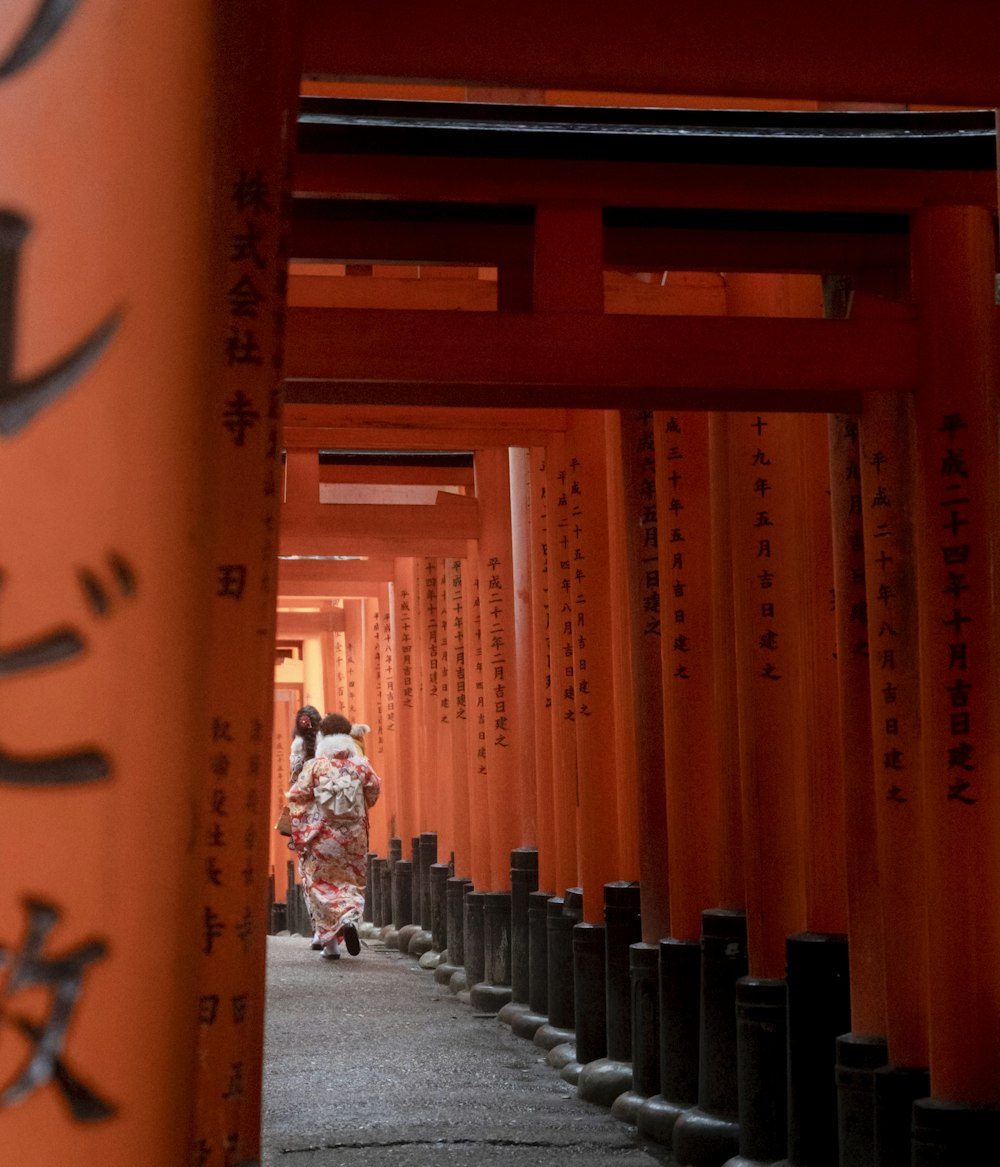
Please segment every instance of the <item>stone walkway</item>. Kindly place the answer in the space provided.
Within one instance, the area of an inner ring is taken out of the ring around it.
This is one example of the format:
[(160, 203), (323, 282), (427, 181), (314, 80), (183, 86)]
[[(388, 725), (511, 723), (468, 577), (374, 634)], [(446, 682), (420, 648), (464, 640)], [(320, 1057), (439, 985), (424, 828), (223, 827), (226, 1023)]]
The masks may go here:
[(574, 1089), (544, 1063), (544, 1051), (515, 1036), (491, 1015), (477, 1014), (434, 981), (433, 974), (376, 941), (364, 940), (360, 957), (330, 962), (321, 959), (300, 936), (269, 937), (262, 1167), (370, 1167), (394, 1162), (413, 1167), (450, 1165), (522, 1167), (598, 1167), (647, 1167), (667, 1161), (662, 1147), (639, 1140), (633, 1128), (614, 1119), (607, 1110), (579, 1100)]

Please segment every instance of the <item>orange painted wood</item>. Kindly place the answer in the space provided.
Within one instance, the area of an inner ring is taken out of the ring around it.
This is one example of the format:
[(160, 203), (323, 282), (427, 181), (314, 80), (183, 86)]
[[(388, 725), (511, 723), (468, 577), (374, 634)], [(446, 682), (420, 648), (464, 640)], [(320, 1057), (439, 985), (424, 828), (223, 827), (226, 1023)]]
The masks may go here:
[[(631, 636), (627, 619), (610, 621), (612, 657), (612, 681), (615, 700), (613, 707), (614, 740), (616, 755), (616, 769), (620, 777), (617, 787), (617, 816), (619, 827), (619, 879), (636, 881), (640, 879), (639, 848), (638, 778), (633, 728), (635, 721), (635, 705), (632, 687)], [(616, 411), (607, 411), (604, 416), (607, 506), (610, 611), (625, 614), (628, 610), (628, 586), (626, 574), (625, 525), (621, 455), (621, 431), (620, 414)]]
[(847, 934), (848, 926), (846, 848), (858, 845), (845, 837), (844, 777), (839, 749), (842, 735), (837, 678), (837, 629), (831, 505), (828, 424), (824, 417), (804, 416), (796, 417), (802, 472), (799, 484), (799, 544), (800, 588), (803, 614), (801, 651), (803, 716), (808, 740), (804, 755), (804, 823), (808, 843), (803, 849), (805, 888), (805, 922), (807, 931), (829, 934)]
[(382, 624), (382, 652), (380, 672), (381, 723), (384, 746), (384, 766), (388, 797), (387, 804), (387, 834), (389, 838), (398, 836), (400, 760), (396, 697), (396, 670), (397, 648), (394, 625), (394, 584), (389, 583), (379, 601)]
[(603, 311), (604, 295), (602, 270), (604, 260), (602, 210), (600, 204), (560, 203), (542, 202), (535, 208), (534, 241), (533, 306), (535, 313), (560, 313), (599, 314)]
[(344, 629), (344, 610), (335, 608), (328, 611), (312, 613), (298, 612), (278, 612), (277, 637), (284, 639), (318, 637), (332, 634)]
[[(604, 263), (633, 270), (706, 271), (820, 271), (833, 269), (848, 272), (876, 267), (908, 268), (908, 245), (905, 236), (884, 234), (759, 231), (610, 226), (605, 229)], [(315, 200), (299, 200), (293, 208), (291, 255), (330, 260), (420, 262), (429, 254), (441, 261), (472, 264), (488, 263), (499, 267), (499, 289), (502, 296), (506, 276), (527, 274), (530, 288), (531, 227), (498, 223), (428, 223), (401, 218), (374, 222), (364, 213), (370, 204), (362, 204), (357, 215), (351, 217), (348, 207), (338, 208), (337, 220), (309, 217), (311, 211), (301, 204)], [(301, 298), (299, 303), (322, 302)]]
[(866, 578), (874, 791), (877, 812), (880, 888), (884, 928), (889, 1056), (896, 1065), (922, 1067), (928, 1064), (927, 980), (928, 972), (925, 820), (926, 788), (920, 714), (920, 679), (919, 612), (914, 547), (915, 500), (914, 487), (915, 438), (912, 400), (878, 395), (868, 402), (862, 416), (860, 478), (854, 483), (860, 495), (866, 530), (865, 574)]
[(833, 543), (833, 573), (836, 592), (837, 682), (841, 716), (839, 750), (844, 783), (845, 851), (849, 930), (849, 955), (852, 1033), (880, 1037), (887, 1033), (884, 934), (880, 892), (883, 879), (889, 878), (880, 865), (877, 829), (877, 797), (873, 767), (873, 722), (869, 690), (870, 624), (865, 584), (864, 521), (858, 417), (839, 414), (829, 419), (828, 430)]
[(411, 778), (418, 791), (415, 835), (433, 830), (436, 810), (433, 772), (428, 773), (428, 705), (430, 699), (428, 689), (428, 668), (429, 652), (427, 623), (428, 619), (425, 576), (426, 572), (426, 556), (414, 559), (412, 606), (412, 626), (413, 648), (412, 658), (413, 690), (416, 714), (414, 724), (413, 756), (411, 766)]
[(996, 189), (989, 171), (932, 171), (771, 166), (751, 167), (721, 164), (622, 163), (618, 162), (485, 159), (334, 154), (297, 156), (293, 186), (299, 195), (353, 198), (360, 189), (400, 200), (532, 204), (544, 201), (584, 200), (606, 206), (733, 208), (751, 210), (875, 211), (908, 212), (928, 200), (959, 197), (977, 205), (996, 206)]
[[(555, 4), (545, 8), (520, 0), (486, 14), (471, 11), (456, 0), (440, 0), (415, 12), (404, 4), (331, 9), (317, 0), (308, 0), (304, 72), (349, 78), (422, 79), (470, 84), (593, 90), (741, 94), (774, 98), (776, 88), (796, 91), (790, 95), (829, 99), (930, 101), (989, 106), (998, 91), (992, 49), (996, 40), (995, 16), (989, 6), (963, 5), (952, 21), (912, 22), (897, 4), (873, 8), (859, 0), (848, 0), (835, 10), (812, 8), (790, 20), (785, 4), (767, 0), (750, 12), (735, 0), (726, 0), (697, 11), (647, 0), (629, 6), (628, 19), (610, 20), (605, 8)], [(794, 73), (779, 80), (774, 67), (780, 61), (795, 63)], [(426, 28), (447, 28), (449, 35), (428, 43)]]
[(467, 562), (461, 559), (445, 560), (444, 592), (448, 630), (450, 681), (450, 707), (451, 781), (453, 785), (453, 826), (456, 873), (467, 871), (472, 849), (472, 836), (470, 790), (474, 759), (470, 746), (470, 672), (467, 668), (466, 651), (466, 613), (463, 592), (463, 577), (469, 570)]
[(535, 770), (539, 879), (539, 889), (554, 891), (565, 886), (557, 877), (559, 844), (557, 832), (555, 783), (556, 779), (553, 750), (557, 727), (553, 725), (555, 651), (556, 647), (554, 597), (550, 587), (550, 563), (548, 525), (549, 498), (546, 479), (547, 450), (537, 447), (530, 450), (529, 472), (531, 539), (531, 629), (533, 677), (530, 717), (533, 728), (532, 738), (534, 750), (531, 762)]
[(998, 579), (996, 532), (1000, 527), (996, 475), (998, 460), (996, 425), (997, 379), (992, 217), (985, 208), (944, 206), (919, 211), (913, 224), (913, 280), (921, 327), (921, 379), (916, 406), (919, 510), (916, 537), (921, 618), (921, 716), (925, 769), (931, 1087), (935, 1097), (958, 1102), (996, 1105), (1000, 1100), (1000, 1048), (995, 1027), (1000, 1008), (1000, 920), (995, 909), (1000, 893), (1000, 818), (997, 805), (998, 745), (997, 639)]
[(400, 557), (397, 561), (396, 577), (393, 592), (393, 629), (395, 656), (394, 678), (399, 765), (394, 780), (398, 793), (397, 835), (403, 839), (404, 854), (409, 855), (409, 841), (418, 831), (419, 795), (415, 770), (416, 760), (417, 709), (415, 694), (413, 594), (415, 589), (414, 560)]
[(535, 600), (532, 587), (532, 510), (530, 449), (519, 448), (509, 450), (512, 568), (512, 618), (515, 650), (513, 690), (521, 731), (514, 740), (515, 764), (520, 776), (519, 802), (521, 814), (521, 847), (538, 848), (541, 838), (538, 828), (538, 776), (535, 769), (535, 735), (538, 727), (533, 702), (535, 644), (533, 640), (533, 608)]
[(911, 388), (916, 381), (913, 322), (844, 320), (605, 316), (592, 318), (585, 314), (458, 314), (303, 308), (289, 310), (287, 375), (292, 378), (337, 378), (352, 381), (461, 384), (466, 394), (476, 385), (612, 386), (619, 390), (685, 391), (689, 405), (696, 401), (706, 407), (726, 394), (754, 402), (789, 395), (787, 408), (819, 410), (846, 394)]
[(344, 588), (362, 582), (378, 585), (394, 578), (395, 558), (382, 556), (345, 561), (327, 560), (280, 560), (278, 566), (278, 590), (279, 600), (286, 596), (342, 596)]
[(516, 617), (509, 458), (506, 451), (488, 450), (476, 453), (476, 493), (481, 505), (482, 531), (478, 546), (478, 567), (486, 764), (485, 808), (490, 817), (490, 862), (491, 890), (510, 890), (510, 853), (524, 842), (523, 776), (519, 771), (518, 737), (526, 732), (518, 691), (517, 644), (514, 623)]
[(621, 488), (626, 536), (624, 554), (628, 591), (628, 626), (631, 636), (630, 656), (634, 710), (629, 732), (634, 740), (639, 868), (642, 938), (648, 944), (670, 935), (669, 875), (665, 775), (663, 681), (661, 663), (664, 585), (659, 562), (660, 527), (656, 495), (656, 471), (653, 414), (623, 410), (620, 423)]
[(720, 897), (720, 773), (716, 749), (717, 733), (714, 714), (716, 669), (712, 601), (712, 548), (709, 443), (709, 418), (705, 413), (653, 414), (655, 450), (655, 501), (658, 533), (661, 635), (660, 640), (663, 683), (663, 728), (670, 935), (683, 941), (700, 938), (702, 912), (718, 905)]
[(416, 466), (321, 465), (319, 469), (320, 483), (353, 483), (370, 484), (431, 485), (441, 487), (449, 485), (473, 486), (473, 472), (471, 467), (430, 466), (426, 467)]
[(577, 755), (577, 856), (585, 922), (603, 921), (603, 885), (619, 878), (619, 827), (614, 813), (619, 794), (616, 750), (608, 735), (613, 732), (615, 695), (612, 674), (613, 644), (606, 614), (611, 610), (608, 521), (608, 498), (604, 420), (600, 412), (581, 412), (573, 416), (566, 449), (567, 458), (565, 477), (556, 476), (559, 486), (557, 509), (568, 513), (567, 548), (562, 547), (562, 534), (558, 540), (560, 556), (567, 554), (570, 566), (559, 582), (568, 581), (567, 595), (572, 626), (574, 709)]
[(711, 414), (709, 418), (709, 485), (710, 503), (712, 628), (714, 651), (713, 721), (719, 770), (720, 808), (719, 906), (731, 909), (745, 909), (744, 840), (741, 787), (742, 756), (740, 751), (736, 678), (735, 608), (733, 566), (731, 468), (729, 444), (730, 419), (724, 414)]
[[(4, 764), (3, 895), (0, 901), (0, 943), (5, 951), (2, 1089), (21, 1081), (20, 1104), (4, 1106), (3, 1157), (45, 1166), (76, 1161), (83, 1167), (144, 1156), (155, 1167), (188, 1160), (194, 1081), (174, 1068), (193, 1065), (199, 952), (192, 943), (203, 876), (191, 851), (193, 807), (201, 807), (208, 712), (189, 684), (201, 665), (214, 565), (199, 489), (210, 457), (205, 389), (215, 354), (207, 326), (217, 305), (204, 258), (211, 234), (201, 171), (207, 160), (206, 26), (193, 4), (173, 12), (118, 12), (100, 2), (69, 12), (0, 83), (0, 123), (5, 140), (18, 143), (0, 181), (4, 222), (3, 525), (3, 654), (37, 645), (17, 666), (4, 669), (0, 751)], [(12, 963), (29, 954), (30, 899), (50, 905), (54, 916), (37, 959), (47, 962), (77, 953), (84, 971), (58, 1056), (101, 1102), (87, 1121), (75, 1120), (49, 1063), (34, 1082), (22, 1076), (38, 1045), (14, 1023), (19, 1014), (47, 1026), (55, 1005), (51, 989), (11, 984)], [(159, 821), (156, 840), (107, 830), (119, 806)], [(163, 150), (150, 159), (132, 111), (146, 99), (164, 134)], [(152, 790), (134, 762), (154, 734), (170, 753)], [(132, 923), (154, 901), (163, 921), (147, 946), (131, 943)], [(3, 61), (24, 42), (25, 10), (5, 22)], [(70, 867), (38, 858), (38, 835), (25, 826), (44, 822), (52, 855), (73, 855)], [(166, 199), (154, 238), (133, 209)], [(42, 763), (33, 781), (15, 782), (10, 769), (20, 761)], [(52, 368), (76, 352), (78, 359), (61, 385), (51, 383)], [(121, 74), (122, 58), (156, 78)], [(126, 453), (138, 444), (152, 456), (135, 465)], [(33, 377), (49, 385), (41, 398), (26, 392)], [(45, 646), (55, 632), (63, 649), (45, 656)], [(166, 985), (156, 983), (163, 966), (175, 972)], [(134, 397), (138, 378), (151, 396)], [(160, 693), (155, 706), (136, 694)], [(164, 888), (163, 869), (176, 877)]]
[(471, 767), (469, 788), (471, 831), (471, 850), (467, 872), (476, 890), (483, 891), (493, 888), (491, 865), (491, 817), (482, 810), (488, 803), (486, 690), (484, 673), (483, 628), (481, 619), (480, 586), (478, 563), (478, 544), (471, 542), (467, 545), (466, 566), (462, 576), (463, 606), (467, 614), (465, 622), (465, 648), (470, 726), (469, 730)]
[(785, 971), (785, 937), (802, 930), (805, 920), (802, 860), (802, 810), (796, 777), (803, 769), (799, 662), (801, 618), (797, 556), (796, 498), (802, 473), (794, 418), (788, 415), (735, 414), (730, 416), (730, 436), (734, 586), (736, 605), (736, 646), (746, 893), (750, 976), (781, 978)]
[(575, 726), (576, 708), (576, 676), (573, 655), (574, 621), (572, 598), (572, 579), (571, 520), (568, 491), (566, 487), (570, 456), (564, 435), (559, 434), (551, 441), (546, 454), (545, 479), (547, 524), (543, 551), (549, 588), (551, 678), (552, 703), (550, 713), (554, 795), (554, 842), (556, 854), (556, 890), (559, 895), (568, 888), (578, 886), (580, 877), (577, 826), (579, 799), (577, 770), (578, 760)]
[(310, 508), (287, 505), (281, 527), (281, 555), (385, 555), (394, 549), (399, 550), (402, 541), (412, 546), (425, 545), (427, 554), (460, 547), (466, 539), (476, 537), (479, 527), (479, 515), (476, 501), (441, 491), (434, 506), (317, 504)]
[(440, 862), (445, 862), (455, 849), (455, 809), (456, 791), (453, 766), (452, 724), (454, 699), (451, 675), (453, 666), (450, 641), (451, 623), (450, 616), (448, 567), (446, 559), (435, 559), (434, 563), (435, 575), (435, 616), (437, 628), (437, 655), (438, 695), (437, 708), (433, 711), (437, 732), (433, 759), (438, 785), (438, 853)]
[[(270, 821), (273, 826), (286, 804), (285, 795), (290, 785), (289, 759), (295, 716), (298, 706), (296, 702), (275, 699), (274, 704), (274, 718), (271, 739), (271, 781), (269, 803)], [(275, 881), (275, 900), (284, 903), (287, 878), (287, 861), (296, 859), (294, 853), (287, 848), (288, 838), (271, 829), (268, 835), (268, 869)]]
[[(305, 402), (296, 399), (285, 407), (283, 441), (288, 448), (362, 448), (426, 450), (470, 450), (491, 446), (544, 445), (553, 431), (565, 431), (567, 418), (566, 409), (527, 409), (491, 408), (488, 413), (469, 407), (442, 408), (424, 407), (335, 406)], [(301, 391), (302, 385), (294, 382), (290, 387), (295, 392)]]

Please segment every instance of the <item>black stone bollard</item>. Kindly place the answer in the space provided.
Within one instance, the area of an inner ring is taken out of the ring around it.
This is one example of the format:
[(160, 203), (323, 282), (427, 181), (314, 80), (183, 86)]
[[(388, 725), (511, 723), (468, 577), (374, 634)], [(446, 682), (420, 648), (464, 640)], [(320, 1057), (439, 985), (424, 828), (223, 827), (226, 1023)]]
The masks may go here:
[(447, 947), (447, 960), (438, 964), (434, 971), (435, 981), (440, 984), (450, 984), (455, 973), (464, 967), (464, 922), (463, 901), (466, 888), (471, 887), (471, 881), (463, 877), (450, 877), (446, 880), (445, 891), (445, 903)]
[(887, 1063), (888, 1053), (886, 1039), (848, 1033), (838, 1037), (836, 1043), (836, 1066), (835, 1070), (838, 1101), (838, 1138), (841, 1164), (852, 1167), (875, 1167), (875, 1095), (874, 1072)]
[(528, 1011), (529, 979), (529, 930), (528, 911), (529, 897), (538, 887), (538, 854), (536, 849), (520, 848), (511, 851), (511, 912), (510, 935), (511, 965), (511, 1001), (499, 1010), (498, 1019), (511, 1026), (516, 1016)]
[(389, 841), (389, 850), (388, 855), (390, 866), (402, 858), (402, 840), (398, 837), (392, 837)]
[(448, 943), (446, 890), (450, 872), (450, 865), (434, 863), (430, 869), (432, 950), (439, 953), (445, 949)]
[(380, 929), (390, 922), (391, 903), (386, 903), (385, 894), (388, 885), (388, 860), (381, 858), (376, 858), (373, 862), (373, 922), (375, 927)]
[(922, 1098), (913, 1104), (912, 1167), (953, 1167), (990, 1162), (1000, 1144), (1000, 1110), (993, 1107), (978, 1107), (952, 1103), (932, 1098)]
[[(929, 1069), (922, 1067), (901, 1067), (889, 1065), (874, 1071), (875, 1113), (875, 1164), (881, 1167), (917, 1167), (916, 1150), (912, 1134), (916, 1121), (914, 1105), (931, 1094)], [(963, 1162), (959, 1158), (949, 1162)]]
[(575, 996), (572, 937), (573, 928), (582, 916), (582, 892), (574, 896), (571, 889), (562, 897), (552, 897), (547, 904), (547, 976), (548, 1022), (537, 1030), (533, 1039), (534, 1043), (547, 1050), (574, 1040)]
[(575, 1084), (584, 1065), (605, 1057), (607, 1050), (606, 936), (606, 926), (602, 924), (578, 923), (573, 928), (574, 1013), (576, 1041), (576, 1069), (572, 1064), (563, 1068), (562, 1076)]
[(534, 849), (520, 848), (511, 852), (511, 984), (514, 1001), (527, 1004), (529, 996), (529, 896), (538, 889), (538, 852)]
[(678, 1116), (673, 1133), (673, 1154), (677, 1161), (697, 1167), (717, 1167), (739, 1152), (738, 1098), (735, 985), (747, 972), (746, 916), (744, 912), (724, 909), (709, 909), (702, 914), (698, 1104)]
[(373, 919), (372, 890), (372, 862), (376, 856), (374, 852), (366, 852), (366, 881), (365, 896), (363, 912), (363, 922), (372, 923)]
[(839, 1167), (836, 1073), (836, 1041), (851, 1028), (847, 935), (806, 932), (788, 937), (786, 942), (788, 1009), (788, 1167)]
[(588, 1065), (579, 1055), (579, 1041), (577, 1054), (583, 1068), (578, 1079), (578, 1091), (581, 1098), (600, 1105), (611, 1106), (617, 1097), (632, 1088), (632, 1047), (630, 945), (641, 941), (640, 902), (640, 888), (637, 882), (622, 881), (606, 884), (604, 888), (606, 1025), (605, 1054)]
[(611, 1113), (620, 1120), (637, 1124), (641, 1106), (659, 1092), (660, 1073), (659, 984), (659, 946), (640, 942), (630, 946), (631, 1009), (632, 1015), (632, 1087), (615, 1098)]
[(411, 923), (420, 925), (420, 915), (421, 893), (420, 889), (422, 876), (420, 845), (420, 836), (411, 838), (411, 860), (413, 874), (411, 892), (412, 897), (411, 912)]
[(431, 867), (437, 863), (437, 834), (433, 832), (423, 832), (420, 836), (419, 848), (421, 869), (420, 898), (420, 910), (419, 921), (423, 930), (430, 932), (432, 925), (430, 875)]
[(470, 990), (470, 1003), (477, 1011), (496, 1013), (511, 1000), (510, 978), (511, 974), (511, 892), (489, 892), (484, 894), (484, 975), (479, 983), (474, 983)]
[(409, 953), (419, 958), (431, 949), (432, 941), (431, 927), (432, 923), (431, 910), (430, 869), (437, 859), (437, 834), (432, 832), (423, 832), (416, 841), (419, 867), (417, 911), (414, 918), (420, 925), (420, 930), (411, 937), (407, 947)]
[(786, 1157), (788, 1142), (788, 1037), (787, 1029), (788, 999), (787, 984), (783, 979), (747, 977), (737, 983), (736, 1003), (737, 1021), (737, 1069), (739, 1090), (740, 1153), (729, 1161), (731, 1167), (778, 1163)]
[(412, 862), (400, 859), (393, 864), (392, 875), (392, 930), (386, 938), (385, 943), (388, 948), (399, 948), (404, 928), (412, 924), (411, 914), (412, 910)]
[(529, 1005), (535, 1013), (547, 1017), (548, 1011), (548, 933), (547, 928), (548, 902), (552, 897), (548, 891), (536, 891), (529, 895)]
[[(469, 987), (483, 982), (485, 972), (484, 927), (484, 893), (468, 890), (464, 900), (464, 980)], [(468, 989), (463, 989), (459, 994), (461, 999), (468, 1001)]]
[(393, 864), (391, 859), (384, 859), (381, 865), (381, 901), (383, 917), (382, 928), (383, 940), (388, 932), (392, 930), (392, 874)]
[(531, 1041), (548, 1019), (548, 934), (547, 927), (548, 901), (553, 897), (549, 891), (532, 891), (528, 897), (528, 927), (529, 949), (528, 1003), (526, 1008), (516, 1014), (511, 1021), (512, 1033)]
[(672, 1143), (675, 1124), (680, 1116), (693, 1107), (698, 1100), (701, 978), (701, 946), (697, 941), (663, 938), (658, 945), (658, 977), (660, 1008), (660, 1032), (658, 1038), (659, 1093), (649, 1098), (640, 1108), (636, 1125), (642, 1134), (664, 1144)]

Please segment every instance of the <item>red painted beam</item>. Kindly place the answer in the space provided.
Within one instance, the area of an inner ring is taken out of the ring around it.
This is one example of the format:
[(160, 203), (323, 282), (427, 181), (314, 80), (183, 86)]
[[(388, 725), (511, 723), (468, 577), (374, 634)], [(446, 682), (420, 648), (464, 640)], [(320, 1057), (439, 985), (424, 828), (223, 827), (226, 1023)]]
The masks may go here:
[(346, 383), (344, 400), (392, 404), (391, 392), (398, 388), (414, 404), (420, 404), (422, 392), (439, 404), (449, 395), (455, 404), (554, 404), (617, 408), (641, 404), (669, 408), (758, 409), (765, 400), (791, 410), (850, 411), (864, 390), (904, 391), (916, 381), (914, 324), (911, 320), (833, 321), (807, 319), (443, 313), (408, 311), (293, 309), (288, 313), (288, 378)]
[(586, 201), (608, 206), (761, 210), (906, 212), (929, 203), (946, 202), (996, 207), (997, 197), (995, 174), (990, 171), (915, 171), (911, 170), (678, 164), (393, 156), (387, 155), (299, 155), (295, 158), (294, 189), (299, 194), (361, 199), (382, 198), (435, 202), (451, 200), (495, 204), (534, 204), (545, 201)]
[(499, 5), (471, 5), (462, 0), (437, 0), (427, 3), (306, 0), (305, 74), (345, 78), (416, 80), (527, 88), (751, 96), (887, 102), (936, 103), (990, 107), (1000, 104), (1000, 16), (992, 0), (954, 0), (948, 5), (924, 10), (909, 0), (842, 0), (836, 5), (789, 4), (786, 0), (760, 0), (750, 8), (740, 0), (720, 0), (702, 5), (665, 0), (629, 0), (615, 6), (560, 0), (509, 0)]
[(316, 388), (314, 382), (291, 382), (284, 415), (283, 444), (288, 449), (339, 449), (472, 450), (497, 446), (545, 446), (554, 434), (566, 431), (567, 421), (566, 409), (512, 409), (491, 407), (488, 413), (462, 405), (452, 408), (415, 407), (408, 408), (382, 407), (374, 403), (363, 402), (356, 406), (327, 405), (321, 401), (303, 402), (300, 398), (317, 396), (305, 391)]

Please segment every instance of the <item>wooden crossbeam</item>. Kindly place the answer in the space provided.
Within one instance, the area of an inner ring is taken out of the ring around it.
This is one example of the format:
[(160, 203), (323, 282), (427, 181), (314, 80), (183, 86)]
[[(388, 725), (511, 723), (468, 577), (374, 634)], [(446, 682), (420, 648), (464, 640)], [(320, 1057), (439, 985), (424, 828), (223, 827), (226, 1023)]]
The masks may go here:
[(299, 501), (284, 504), (281, 519), (280, 555), (415, 555), (461, 557), (466, 554), (468, 540), (479, 538), (479, 505), (477, 499), (442, 493), (434, 506), (386, 505), (325, 505)]
[(602, 206), (733, 209), (771, 211), (876, 212), (904, 213), (930, 203), (944, 202), (997, 207), (997, 191), (994, 171), (875, 169), (649, 163), (422, 157), (382, 155), (297, 155), (293, 185), (298, 194), (360, 199), (383, 198), (533, 205), (545, 201), (593, 202)]
[[(278, 592), (283, 595), (325, 596), (344, 594), (340, 589), (348, 584), (378, 585), (393, 578), (395, 570), (395, 560), (391, 557), (376, 557), (364, 559), (354, 559), (345, 561), (309, 559), (279, 560)], [(332, 592), (317, 590), (328, 586), (335, 588)]]
[(1000, 80), (996, 71), (998, 29), (995, 5), (974, 0), (958, 0), (933, 19), (918, 19), (911, 0), (843, 0), (835, 6), (797, 5), (791, 15), (786, 0), (759, 0), (750, 8), (740, 0), (721, 0), (701, 5), (664, 0), (632, 0), (619, 8), (561, 0), (508, 0), (502, 5), (471, 5), (461, 0), (436, 0), (418, 5), (392, 0), (376, 4), (307, 0), (303, 69), (306, 74), (344, 78), (446, 81), (473, 85), (676, 94), (740, 95), (853, 101), (916, 102), (994, 107), (1000, 104)]
[(864, 391), (903, 391), (916, 385), (915, 326), (912, 320), (827, 320), (729, 317), (642, 317), (562, 314), (558, 315), (300, 309), (288, 311), (288, 373), (292, 398), (309, 385), (317, 400), (379, 404), (459, 404), (625, 408), (787, 409), (829, 412), (856, 409)]
[(279, 612), (277, 618), (277, 639), (294, 639), (317, 636), (325, 632), (343, 631), (345, 626), (343, 609), (335, 609), (322, 613), (297, 613)]
[(497, 407), (494, 399), (488, 411), (469, 407), (466, 401), (452, 408), (419, 407), (411, 403), (408, 408), (384, 407), (364, 399), (352, 404), (326, 404), (324, 400), (324, 379), (317, 382), (288, 381), (282, 443), (289, 449), (342, 449), (365, 448), (420, 450), (472, 450), (501, 446), (544, 446), (555, 433), (565, 432), (568, 423), (566, 408), (540, 408), (514, 409)]
[[(898, 233), (854, 233), (850, 232), (719, 230), (653, 227), (608, 227), (605, 231), (605, 262), (607, 266), (646, 270), (801, 272), (848, 272), (875, 267), (905, 267), (909, 260), (907, 235)], [(517, 264), (531, 266), (531, 227), (494, 231), (457, 224), (453, 232), (438, 223), (431, 234), (424, 224), (401, 221), (374, 223), (366, 219), (345, 217), (334, 222), (296, 224), (291, 241), (292, 257), (334, 262), (493, 265)], [(338, 201), (338, 207), (351, 207), (350, 202)]]

